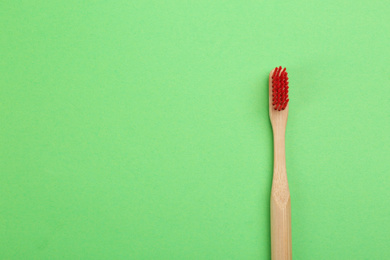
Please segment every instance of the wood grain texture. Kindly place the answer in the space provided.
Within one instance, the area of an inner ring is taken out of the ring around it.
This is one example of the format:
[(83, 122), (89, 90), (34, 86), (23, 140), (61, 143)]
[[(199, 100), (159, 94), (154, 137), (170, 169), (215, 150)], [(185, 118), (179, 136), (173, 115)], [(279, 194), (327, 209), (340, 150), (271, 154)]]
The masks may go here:
[(285, 133), (286, 129), (289, 105), (287, 105), (286, 109), (281, 111), (274, 110), (272, 106), (272, 75), (275, 70), (272, 70), (269, 77), (269, 108), (270, 118), (273, 130), (274, 142), (274, 167), (271, 197), (271, 260), (287, 260), (292, 259), (292, 248), (291, 225), (291, 206), (290, 195), (287, 178), (285, 155)]

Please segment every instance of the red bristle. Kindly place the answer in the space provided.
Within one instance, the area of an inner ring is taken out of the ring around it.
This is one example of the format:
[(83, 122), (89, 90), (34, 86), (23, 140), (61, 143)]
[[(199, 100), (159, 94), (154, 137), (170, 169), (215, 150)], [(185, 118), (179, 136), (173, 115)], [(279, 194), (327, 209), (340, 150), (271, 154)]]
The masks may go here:
[(289, 99), (288, 98), (288, 75), (285, 67), (282, 71), (282, 67), (280, 66), (275, 68), (272, 77), (272, 105), (274, 109), (279, 111), (283, 110), (287, 107)]

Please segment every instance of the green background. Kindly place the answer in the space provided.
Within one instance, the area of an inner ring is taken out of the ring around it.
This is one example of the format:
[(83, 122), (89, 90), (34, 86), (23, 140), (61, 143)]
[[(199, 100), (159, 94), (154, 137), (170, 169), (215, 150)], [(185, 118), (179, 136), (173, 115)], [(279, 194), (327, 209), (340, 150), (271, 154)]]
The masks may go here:
[(0, 259), (270, 259), (269, 203), (273, 160), (272, 133), (268, 115), (267, 73), (276, 66), (286, 66), (290, 76), (290, 106), (287, 133), (287, 168), (292, 199), (293, 253), (295, 259), (390, 259), (390, 161), (390, 80), (389, 59), (390, 6), (387, 0), (342, 1), (182, 0), (88, 1), (6, 0), (0, 2)]

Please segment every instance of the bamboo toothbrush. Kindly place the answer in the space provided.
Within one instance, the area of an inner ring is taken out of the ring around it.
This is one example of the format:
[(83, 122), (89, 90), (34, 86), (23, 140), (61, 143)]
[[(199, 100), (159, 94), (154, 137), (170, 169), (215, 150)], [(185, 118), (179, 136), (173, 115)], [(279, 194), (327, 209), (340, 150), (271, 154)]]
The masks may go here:
[(271, 260), (292, 260), (292, 254), (291, 219), (291, 208), (290, 195), (287, 178), (285, 156), (285, 135), (288, 113), (288, 80), (286, 68), (278, 67), (270, 71), (269, 80), (269, 108), (270, 118), (273, 130), (274, 142), (274, 167), (271, 196), (271, 245)]

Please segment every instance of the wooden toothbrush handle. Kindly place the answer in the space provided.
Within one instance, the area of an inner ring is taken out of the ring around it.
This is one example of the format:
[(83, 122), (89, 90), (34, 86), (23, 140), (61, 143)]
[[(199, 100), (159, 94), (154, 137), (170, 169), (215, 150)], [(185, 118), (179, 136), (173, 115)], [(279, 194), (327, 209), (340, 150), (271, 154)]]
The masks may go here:
[(280, 192), (281, 190), (276, 187), (273, 187), (271, 198), (271, 260), (292, 260), (292, 247), (291, 224), (291, 203), (290, 199), (289, 192), (287, 194), (282, 191), (282, 195)]

